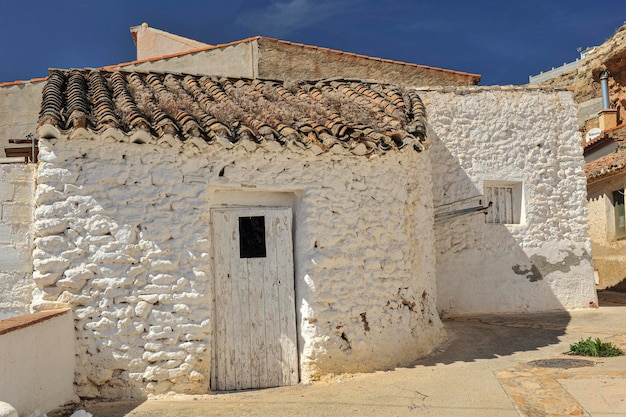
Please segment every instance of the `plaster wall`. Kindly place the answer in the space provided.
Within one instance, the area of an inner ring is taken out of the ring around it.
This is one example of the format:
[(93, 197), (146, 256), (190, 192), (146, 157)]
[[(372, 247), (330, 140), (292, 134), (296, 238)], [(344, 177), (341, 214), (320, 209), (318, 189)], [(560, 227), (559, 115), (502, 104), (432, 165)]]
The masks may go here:
[(29, 306), (33, 289), (31, 251), (32, 247), (31, 224), (34, 190), (34, 164), (0, 164), (0, 320), (29, 312)]
[(60, 406), (77, 400), (74, 390), (74, 347), (75, 341), (74, 324), (71, 312), (67, 311), (44, 321), (29, 325), (26, 319), (21, 321), (22, 327), (0, 334), (0, 383), (0, 401), (9, 403), (17, 410), (20, 416), (29, 416), (37, 410), (45, 414)]
[(138, 70), (192, 74), (193, 75), (210, 75), (236, 77), (253, 78), (258, 76), (257, 66), (255, 56), (257, 52), (257, 41), (251, 41), (220, 48), (191, 53), (152, 61), (141, 62), (130, 65), (124, 65), (124, 70)]
[(426, 155), (412, 150), (367, 158), (344, 153), (343, 148), (320, 155), (295, 147), (269, 150), (245, 141), (235, 146), (216, 143), (199, 150), (194, 143), (162, 145), (120, 143), (110, 137), (92, 137), (84, 137), (41, 140), (35, 216), (34, 274), (39, 290), (34, 304), (40, 308), (68, 305), (75, 311), (77, 338), (76, 386), (81, 397), (141, 396), (169, 391), (199, 393), (209, 390), (213, 300), (209, 208), (226, 204), (276, 204), (293, 206), (295, 283), (301, 379), (308, 382), (328, 373), (371, 371), (408, 363), (431, 352), (442, 340), (444, 332), (435, 308), (436, 294), (430, 163)]
[(0, 132), (2, 132), (2, 137), (0, 137), (0, 144), (6, 144), (9, 139), (24, 139), (29, 134), (35, 134), (40, 106), (42, 93), (45, 82), (30, 82), (3, 87), (0, 87)]
[(433, 167), (433, 191), (435, 207), (484, 194), (484, 181), (506, 181), (521, 184), (522, 211), (520, 224), (487, 224), (483, 214), (462, 217), (437, 225), (436, 230), (438, 308), (445, 315), (477, 313), (518, 312), (584, 308), (596, 301), (586, 205), (586, 190), (580, 134), (577, 129), (576, 108), (571, 92), (525, 88), (475, 88), (426, 90), (419, 93), (429, 111), (429, 138), (435, 144), (429, 152)]
[(613, 191), (626, 188), (626, 178), (622, 175), (617, 175), (588, 184), (588, 206), (590, 229), (590, 235), (592, 243), (594, 266), (598, 276), (598, 288), (605, 288), (617, 286), (626, 287), (623, 282), (626, 277), (626, 239), (616, 239), (614, 233), (614, 215), (612, 207), (611, 196)]
[(148, 59), (170, 54), (183, 52), (208, 46), (210, 45), (190, 39), (149, 27), (145, 22), (144, 24), (131, 28), (131, 32), (135, 40), (137, 51), (137, 60)]

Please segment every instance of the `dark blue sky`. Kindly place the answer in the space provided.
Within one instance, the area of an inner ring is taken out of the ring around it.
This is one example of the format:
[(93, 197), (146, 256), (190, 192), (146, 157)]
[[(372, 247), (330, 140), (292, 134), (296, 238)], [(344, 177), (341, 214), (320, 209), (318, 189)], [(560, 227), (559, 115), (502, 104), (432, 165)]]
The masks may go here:
[(575, 60), (578, 56), (577, 48), (600, 44), (613, 35), (626, 19), (626, 1), (536, 0), (507, 1), (478, 0), (470, 1), (448, 0), (228, 0), (224, 1), (180, 0), (173, 1), (155, 0), (1, 0), (0, 5), (0, 82), (46, 76), (48, 68), (96, 67), (134, 60), (136, 55), (129, 27), (147, 22), (150, 26), (210, 44), (225, 43), (252, 36), (260, 35), (385, 58), (481, 74), (482, 85), (527, 83), (529, 75)]

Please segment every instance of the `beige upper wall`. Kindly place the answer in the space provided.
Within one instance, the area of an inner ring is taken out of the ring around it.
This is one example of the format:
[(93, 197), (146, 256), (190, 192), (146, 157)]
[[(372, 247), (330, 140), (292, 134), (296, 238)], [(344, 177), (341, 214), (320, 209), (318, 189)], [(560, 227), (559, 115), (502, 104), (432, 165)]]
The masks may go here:
[(201, 48), (209, 47), (211, 45), (186, 38), (157, 29), (149, 27), (146, 22), (141, 25), (135, 26), (130, 29), (137, 48), (137, 60), (141, 60), (153, 58), (171, 54), (179, 53)]
[[(29, 134), (36, 134), (37, 123), (42, 93), (45, 81), (37, 81), (39, 82), (16, 83), (6, 86), (0, 87), (0, 148), (2, 148), (8, 143), (8, 139), (24, 139)], [(0, 157), (4, 157), (4, 152), (0, 151)]]
[(339, 77), (354, 79), (361, 79), (410, 86), (434, 86), (451, 85), (458, 86), (475, 85), (481, 80), (479, 75), (441, 69), (389, 60), (384, 60), (322, 48), (318, 48), (265, 38), (258, 38), (259, 54), (258, 59), (259, 77), (270, 79), (303, 79), (312, 80)]
[(255, 64), (254, 58), (257, 48), (257, 41), (250, 41), (229, 45), (221, 48), (209, 49), (192, 53), (183, 54), (169, 58), (133, 63), (123, 66), (123, 70), (133, 70), (137, 69), (151, 71), (182, 73), (196, 75), (210, 75), (236, 77), (253, 78), (258, 77), (258, 71)]
[[(300, 44), (263, 37), (256, 37), (214, 47), (210, 45), (152, 28), (145, 23), (130, 29), (137, 47), (137, 59), (145, 61), (121, 65), (126, 69), (142, 69), (156, 71), (165, 71), (194, 74), (286, 80), (292, 79), (303, 80), (314, 80), (338, 77), (354, 79), (359, 79), (410, 86), (459, 86), (476, 85), (481, 80), (479, 75), (372, 57), (314, 46)], [(165, 59), (160, 58), (167, 55), (171, 55)]]

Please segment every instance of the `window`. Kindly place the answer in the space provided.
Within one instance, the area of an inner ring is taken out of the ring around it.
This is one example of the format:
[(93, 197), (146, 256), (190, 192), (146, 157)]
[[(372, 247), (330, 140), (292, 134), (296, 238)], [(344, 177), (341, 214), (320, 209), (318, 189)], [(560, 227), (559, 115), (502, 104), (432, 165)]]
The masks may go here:
[(484, 181), (484, 188), (485, 204), (491, 203), (491, 207), (485, 219), (486, 223), (501, 224), (517, 224), (521, 223), (522, 211), (522, 189), (521, 182), (506, 182)]
[(251, 217), (239, 217), (239, 234), (240, 258), (262, 258), (266, 257), (265, 225), (264, 216), (255, 216)]
[(626, 236), (626, 220), (625, 216), (624, 195), (624, 189), (618, 190), (612, 192), (613, 202), (613, 209), (615, 225), (615, 238), (621, 238)]

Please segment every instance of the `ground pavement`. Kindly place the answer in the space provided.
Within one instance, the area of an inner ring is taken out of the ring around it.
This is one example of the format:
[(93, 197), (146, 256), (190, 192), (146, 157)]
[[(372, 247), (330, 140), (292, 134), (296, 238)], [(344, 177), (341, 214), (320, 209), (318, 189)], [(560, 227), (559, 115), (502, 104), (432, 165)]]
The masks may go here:
[(626, 356), (610, 358), (588, 358), (566, 355), (570, 344), (589, 337), (610, 341), (626, 351), (626, 293), (600, 292), (600, 308), (577, 311), (540, 314), (494, 315), (445, 319), (445, 324), (449, 337), (447, 343), (434, 354), (408, 367), (386, 372), (339, 376), (317, 383), (261, 390), (207, 395), (175, 396), (139, 402), (85, 403), (71, 409), (86, 409), (96, 417), (110, 417), (281, 416), (446, 416), (489, 417), (590, 416), (597, 417), (626, 416)]

